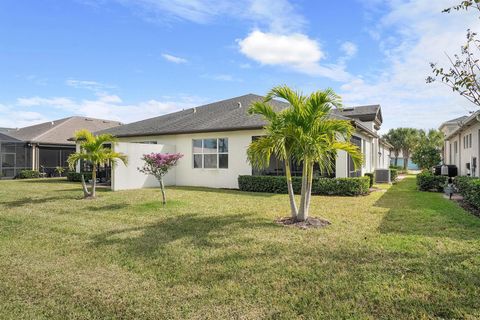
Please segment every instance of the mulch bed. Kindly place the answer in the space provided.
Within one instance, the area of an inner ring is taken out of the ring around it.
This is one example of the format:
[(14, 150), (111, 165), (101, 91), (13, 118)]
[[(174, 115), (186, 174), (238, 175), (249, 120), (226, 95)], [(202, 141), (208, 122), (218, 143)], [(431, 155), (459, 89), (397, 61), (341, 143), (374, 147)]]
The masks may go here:
[(472, 206), (462, 199), (452, 199), (452, 200), (457, 202), (462, 208), (469, 212), (473, 215), (480, 218), (480, 210)]
[(282, 225), (286, 227), (296, 227), (302, 229), (318, 228), (322, 228), (327, 226), (331, 224), (330, 222), (324, 219), (313, 217), (309, 217), (307, 220), (303, 221), (297, 221), (290, 217), (283, 217), (275, 220), (275, 223)]

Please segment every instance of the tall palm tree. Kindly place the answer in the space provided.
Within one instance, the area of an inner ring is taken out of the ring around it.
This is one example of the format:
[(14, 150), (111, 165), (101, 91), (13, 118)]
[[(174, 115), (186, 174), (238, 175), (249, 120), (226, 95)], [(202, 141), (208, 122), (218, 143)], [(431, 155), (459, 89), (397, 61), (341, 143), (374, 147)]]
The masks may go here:
[(402, 149), (403, 141), (403, 137), (399, 129), (390, 129), (386, 135), (384, 136), (385, 140), (393, 146), (392, 150), (394, 154), (394, 165), (397, 166), (398, 164), (398, 158), (400, 153)]
[(293, 189), (291, 169), (293, 141), (289, 134), (289, 127), (285, 120), (285, 115), (287, 110), (276, 112), (272, 106), (268, 103), (268, 99), (262, 102), (256, 102), (251, 105), (249, 109), (249, 113), (263, 116), (268, 123), (265, 127), (266, 135), (256, 140), (252, 141), (247, 150), (247, 155), (249, 160), (253, 167), (261, 169), (269, 166), (271, 156), (273, 155), (284, 163), (292, 219), (296, 219), (298, 212)]
[(85, 130), (80, 130), (75, 133), (75, 140), (80, 143), (80, 151), (70, 155), (67, 161), (71, 170), (73, 170), (79, 161), (83, 160), (92, 165), (92, 174), (91, 191), (89, 191), (85, 182), (84, 176), (82, 174), (82, 186), (85, 198), (96, 198), (96, 180), (97, 168), (100, 166), (105, 165), (110, 163), (115, 164), (117, 160), (121, 160), (125, 165), (127, 162), (127, 158), (124, 154), (115, 152), (110, 148), (105, 147), (105, 143), (113, 143), (117, 140), (114, 136), (107, 134), (103, 134), (96, 136), (89, 131), (84, 129)]
[(401, 137), (402, 144), (403, 166), (403, 170), (407, 170), (410, 157), (411, 153), (418, 143), (419, 139), (419, 133), (417, 129), (411, 128), (399, 128), (399, 134)]
[[(341, 107), (341, 99), (330, 89), (315, 92), (307, 96), (293, 90), (286, 86), (279, 86), (272, 89), (267, 96), (264, 102), (250, 107), (253, 113), (262, 114), (270, 123), (265, 127), (267, 136), (252, 143), (248, 152), (250, 161), (257, 166), (267, 166), (272, 153), (280, 158), (295, 161), (303, 164), (302, 177), (301, 196), (300, 205), (297, 212), (291, 182), (290, 170), (287, 166), (290, 161), (285, 161), (288, 187), (292, 212), (292, 218), (296, 210), (295, 220), (303, 221), (308, 219), (309, 210), (313, 179), (313, 169), (315, 162), (319, 165), (321, 172), (331, 173), (333, 169), (332, 165), (338, 150), (343, 150), (350, 154), (356, 167), (361, 164), (362, 156), (357, 147), (349, 142), (354, 129), (349, 121), (330, 118), (331, 109), (335, 107)], [(272, 98), (280, 98), (286, 100), (291, 107), (277, 113), (270, 107), (266, 111), (265, 107)]]

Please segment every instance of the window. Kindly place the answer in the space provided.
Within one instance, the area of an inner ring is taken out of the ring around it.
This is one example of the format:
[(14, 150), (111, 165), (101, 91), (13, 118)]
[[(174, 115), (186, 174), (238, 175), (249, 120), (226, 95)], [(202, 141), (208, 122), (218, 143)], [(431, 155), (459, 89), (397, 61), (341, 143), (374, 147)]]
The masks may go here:
[(449, 164), (452, 164), (452, 145), (450, 142), (449, 147)]
[[(350, 155), (347, 155), (347, 164), (348, 176), (351, 177), (359, 177), (361, 176), (361, 172), (360, 167), (356, 169), (354, 165), (353, 160)], [(351, 139), (351, 143), (355, 145), (361, 150), (362, 146), (362, 139), (358, 137), (352, 135)]]
[(472, 134), (469, 134), (468, 138), (469, 140), (469, 148), (472, 148)]
[(195, 139), (192, 141), (193, 159), (193, 168), (219, 169), (228, 169), (228, 138), (214, 138), (212, 139)]

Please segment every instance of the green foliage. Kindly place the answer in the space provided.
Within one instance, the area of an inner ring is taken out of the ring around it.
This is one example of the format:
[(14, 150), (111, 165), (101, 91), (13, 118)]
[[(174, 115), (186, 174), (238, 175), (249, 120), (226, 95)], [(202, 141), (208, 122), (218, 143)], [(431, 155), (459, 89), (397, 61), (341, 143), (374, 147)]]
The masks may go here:
[[(370, 177), (357, 177), (355, 178), (313, 178), (312, 185), (312, 194), (319, 195), (331, 195), (352, 196), (368, 194), (370, 183)], [(277, 193), (285, 194), (288, 192), (287, 188), (286, 177), (282, 176), (258, 176), (242, 175), (238, 177), (239, 189), (242, 191), (254, 192)], [(301, 177), (292, 177), (292, 181), (294, 192), (299, 195), (301, 191)]]
[(432, 172), (428, 171), (424, 171), (422, 172), (416, 176), (416, 180), (417, 186), (420, 191), (425, 191), (442, 192), (447, 182), (448, 177), (438, 175), (434, 175)]
[(480, 179), (473, 177), (462, 176), (454, 178), (454, 183), (456, 187), (459, 192), (464, 198), (466, 202), (478, 209), (480, 209)]
[(418, 143), (420, 134), (418, 129), (411, 128), (398, 128), (394, 129), (390, 129), (388, 133), (384, 137), (385, 140), (390, 143), (393, 147), (393, 152), (396, 159), (401, 151), (404, 159), (404, 164), (403, 169), (406, 170), (411, 153)]
[(80, 173), (74, 172), (68, 172), (67, 175), (67, 179), (68, 181), (77, 182), (81, 182), (81, 177), (83, 173), (85, 181), (91, 180), (92, 178), (92, 173), (90, 172), (84, 172)]
[(22, 170), (17, 174), (16, 178), (19, 179), (27, 179), (40, 178), (40, 172), (36, 170)]
[(390, 170), (390, 178), (392, 182), (397, 180), (398, 176), (398, 169), (392, 168), (388, 169)]
[(412, 157), (412, 161), (418, 165), (422, 169), (429, 169), (436, 165), (438, 165), (441, 161), (440, 151), (435, 146), (421, 143), (415, 149)]
[(370, 181), (369, 187), (371, 188), (373, 186), (375, 179), (375, 174), (373, 173), (365, 173), (365, 176), (368, 177), (369, 177)]

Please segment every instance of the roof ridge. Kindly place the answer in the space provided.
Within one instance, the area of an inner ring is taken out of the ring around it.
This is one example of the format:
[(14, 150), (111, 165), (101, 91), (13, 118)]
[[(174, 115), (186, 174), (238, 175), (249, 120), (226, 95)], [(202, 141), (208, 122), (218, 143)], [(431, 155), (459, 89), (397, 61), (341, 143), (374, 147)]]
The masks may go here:
[[(59, 124), (50, 128), (44, 132), (33, 138), (30, 140), (34, 141), (38, 140), (41, 137), (52, 131), (52, 130), (62, 126), (64, 124), (70, 121), (74, 118), (74, 116), (70, 116), (72, 117), (69, 117), (57, 120), (56, 121), (62, 120), (66, 120)], [(52, 121), (50, 121), (54, 123), (55, 121), (56, 120)]]

